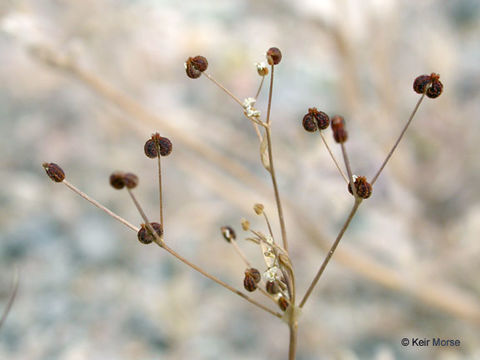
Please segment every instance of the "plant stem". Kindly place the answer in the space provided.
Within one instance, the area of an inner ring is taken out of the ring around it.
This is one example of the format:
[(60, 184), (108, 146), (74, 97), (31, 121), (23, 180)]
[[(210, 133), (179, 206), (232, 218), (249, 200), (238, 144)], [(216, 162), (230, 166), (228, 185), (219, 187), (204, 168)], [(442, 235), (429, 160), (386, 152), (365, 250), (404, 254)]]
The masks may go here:
[(349, 183), (351, 184), (350, 188), (351, 187), (353, 194), (356, 200), (358, 198), (357, 193), (356, 187), (354, 183), (353, 176), (350, 165), (350, 163), (346, 149), (346, 148), (343, 142), (342, 141), (341, 146), (342, 152), (349, 179)]
[(0, 319), (0, 329), (1, 329), (11, 309), (16, 297), (18, 291), (19, 281), (19, 277), (18, 270), (16, 267), (15, 270), (13, 280), (13, 288), (9, 298), (6, 306)]
[(242, 259), (248, 268), (250, 268), (252, 267), (250, 263), (243, 252), (238, 245), (236, 241), (232, 239), (230, 242), (234, 248), (236, 252)]
[(292, 323), (292, 320), (289, 325), (289, 356), (288, 360), (295, 360), (296, 354), (297, 340), (298, 326), (298, 322), (294, 319)]
[(161, 163), (161, 158), (159, 145), (157, 143), (157, 150), (158, 156), (157, 154), (158, 164), (158, 171), (159, 191), (159, 198), (160, 218), (160, 222), (163, 228), (164, 234), (165, 232), (165, 227), (163, 215), (163, 203), (162, 188), (162, 184)]
[(319, 130), (319, 133), (325, 146), (326, 146), (328, 153), (329, 151), (330, 156), (335, 164), (335, 165), (343, 178), (348, 185), (349, 182), (343, 171), (340, 167), (339, 164), (336, 159), (323, 134), (321, 130)]
[(63, 180), (62, 183), (77, 194), (83, 198), (115, 219), (131, 229), (137, 232), (138, 232), (139, 228), (133, 225), (123, 218), (113, 212), (104, 206), (81, 191), (73, 185), (66, 180)]
[(286, 252), (288, 252), (288, 244), (285, 224), (282, 206), (277, 183), (274, 166), (273, 159), (272, 147), (271, 132), (270, 123), (271, 119), (270, 118), (272, 99), (273, 88), (274, 72), (274, 65), (271, 65), (271, 72), (269, 92), (266, 123), (267, 125), (265, 129), (266, 130), (268, 153), (269, 161), (270, 173), (274, 189), (275, 198), (277, 206), (278, 213), (282, 236), (283, 246)]
[(243, 298), (249, 302), (266, 311), (277, 317), (282, 318), (281, 314), (272, 310), (247, 296), (247, 295), (229, 285), (212, 275), (208, 273), (196, 265), (192, 263), (183, 257), (172, 249), (167, 246), (163, 240), (154, 230), (144, 212), (141, 206), (134, 195), (130, 188), (126, 188), (135, 205), (140, 214), (145, 222), (145, 224), (150, 232), (154, 235), (156, 244), (181, 261), (206, 277)]
[(179, 260), (211, 280), (243, 298), (249, 302), (266, 311), (279, 318), (283, 318), (281, 314), (272, 310), (249, 297), (249, 296), (234, 288), (210, 274), (206, 272), (177, 253), (166, 245), (164, 245), (161, 247)]
[(255, 99), (257, 99), (261, 91), (264, 81), (265, 76), (262, 76), (262, 77), (259, 87), (255, 96)]
[(238, 98), (231, 92), (225, 87), (215, 80), (212, 76), (205, 72), (201, 73), (204, 75), (211, 81), (228, 95), (235, 101), (243, 108), (244, 108), (242, 101)]
[(383, 170), (392, 155), (400, 142), (409, 126), (415, 115), (419, 107), (425, 96), (425, 92), (417, 102), (410, 116), (401, 133), (397, 139), (394, 145), (390, 151), (382, 164), (377, 172), (373, 178), (371, 182), (372, 187)]
[(355, 214), (362, 201), (362, 198), (356, 198), (353, 206), (348, 217), (339, 233), (336, 238), (336, 239), (325, 258), (321, 266), (303, 298), (300, 303), (298, 307), (302, 308), (313, 290), (324, 271), (331, 258), (344, 234)]

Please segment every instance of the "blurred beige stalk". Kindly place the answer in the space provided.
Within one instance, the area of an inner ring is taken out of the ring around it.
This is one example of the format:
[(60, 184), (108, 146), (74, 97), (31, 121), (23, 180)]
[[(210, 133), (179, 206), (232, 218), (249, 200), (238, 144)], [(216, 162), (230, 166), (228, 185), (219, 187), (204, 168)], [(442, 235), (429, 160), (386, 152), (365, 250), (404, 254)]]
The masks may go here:
[[(63, 71), (81, 81), (96, 93), (109, 102), (117, 106), (126, 113), (137, 120), (155, 127), (162, 127), (162, 131), (168, 132), (182, 146), (188, 148), (235, 178), (239, 182), (232, 182), (230, 178), (224, 174), (218, 173), (219, 178), (213, 178), (200, 169), (195, 161), (186, 157), (178, 164), (184, 171), (192, 174), (207, 187), (216, 192), (236, 206), (246, 212), (251, 212), (251, 205), (254, 201), (250, 190), (255, 189), (256, 194), (269, 194), (273, 191), (261, 180), (240, 163), (224, 155), (204, 142), (200, 142), (188, 133), (175, 128), (163, 119), (150, 112), (133, 99), (126, 96), (95, 74), (79, 67), (73, 60), (50, 48), (34, 47), (31, 52), (37, 60), (50, 66), (54, 69)], [(429, 279), (419, 279), (414, 283), (403, 276), (401, 271), (394, 270), (376, 261), (356, 246), (343, 242), (335, 254), (335, 260), (363, 277), (384, 287), (392, 290), (410, 295), (427, 306), (474, 323), (480, 324), (480, 307), (477, 300), (473, 296), (458, 288), (442, 283), (433, 284)], [(284, 195), (285, 206), (290, 219), (294, 218), (297, 224), (314, 243), (326, 251), (331, 245), (318, 228), (311, 226), (315, 223), (309, 214), (305, 214), (291, 199)], [(229, 186), (217, 186), (220, 182)], [(138, 129), (132, 122), (128, 124)], [(321, 257), (319, 253), (319, 262)]]

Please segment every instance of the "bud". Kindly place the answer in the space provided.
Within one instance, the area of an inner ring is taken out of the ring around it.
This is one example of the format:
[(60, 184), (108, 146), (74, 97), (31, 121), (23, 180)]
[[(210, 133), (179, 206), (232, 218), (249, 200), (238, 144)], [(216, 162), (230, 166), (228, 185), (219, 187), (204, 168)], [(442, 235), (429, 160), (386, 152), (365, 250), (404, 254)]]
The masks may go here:
[[(151, 231), (147, 228), (146, 224), (141, 224), (141, 227), (137, 234), (137, 237), (140, 242), (144, 244), (148, 244), (152, 243), (155, 239), (155, 237)], [(163, 226), (160, 224), (155, 222), (149, 223), (160, 238), (163, 234)]]
[(222, 234), (226, 241), (231, 242), (231, 241), (236, 239), (236, 234), (232, 227), (228, 226), (222, 226), (221, 229)]
[(254, 210), (257, 215), (262, 215), (264, 210), (264, 205), (259, 203), (256, 203), (254, 206)]
[(244, 219), (242, 219), (241, 224), (242, 228), (244, 231), (248, 231), (250, 228), (250, 224), (248, 220)]
[(48, 177), (54, 181), (55, 182), (62, 182), (65, 178), (65, 174), (61, 167), (54, 163), (43, 163), (42, 165), (44, 168)]

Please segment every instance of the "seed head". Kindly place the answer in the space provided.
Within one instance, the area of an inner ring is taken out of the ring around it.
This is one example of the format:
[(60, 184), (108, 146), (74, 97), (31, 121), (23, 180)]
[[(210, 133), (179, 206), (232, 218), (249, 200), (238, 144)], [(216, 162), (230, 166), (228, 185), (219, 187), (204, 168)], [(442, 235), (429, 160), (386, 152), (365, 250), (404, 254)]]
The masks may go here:
[(416, 78), (414, 82), (413, 87), (414, 91), (420, 94), (424, 93), (430, 98), (434, 98), (439, 97), (443, 90), (443, 84), (439, 81), (440, 76), (434, 72), (429, 75), (421, 75)]
[(197, 56), (193, 57), (189, 57), (186, 62), (185, 65), (186, 72), (188, 77), (195, 79), (200, 77), (202, 72), (204, 72), (208, 67), (208, 62), (206, 58), (202, 56)]
[(130, 189), (131, 189), (135, 188), (138, 184), (139, 181), (138, 176), (132, 173), (126, 173), (124, 176), (123, 180), (126, 187)]
[[(137, 237), (140, 242), (144, 244), (148, 244), (152, 243), (155, 239), (155, 237), (151, 231), (149, 230), (145, 224), (141, 224), (141, 227), (137, 234)], [(160, 224), (155, 222), (149, 223), (160, 238), (163, 234), (163, 226)]]
[(312, 114), (308, 113), (305, 115), (304, 115), (302, 123), (304, 128), (307, 132), (313, 132), (317, 131), (317, 124)]
[(431, 82), (432, 80), (430, 75), (420, 75), (415, 79), (413, 84), (413, 88), (416, 93), (423, 94), (425, 91), (427, 87)]
[(236, 239), (236, 234), (232, 227), (228, 226), (222, 226), (221, 229), (222, 234), (226, 241), (231, 242), (231, 241)]
[(55, 182), (62, 182), (65, 178), (65, 174), (61, 167), (58, 165), (54, 163), (43, 163), (42, 165), (44, 168), (48, 177), (54, 181)]
[(285, 297), (281, 296), (278, 300), (278, 304), (280, 308), (282, 311), (286, 311), (289, 305), (289, 302)]
[(275, 65), (279, 64), (282, 58), (282, 54), (280, 50), (276, 47), (273, 47), (269, 49), (266, 54), (267, 60), (269, 65)]
[(160, 155), (163, 156), (168, 156), (172, 151), (173, 146), (171, 142), (168, 138), (164, 137), (160, 137), (160, 138), (158, 141), (160, 151)]
[(262, 215), (264, 210), (264, 205), (259, 203), (256, 203), (254, 206), (254, 210), (257, 215)]
[(147, 140), (144, 146), (144, 151), (146, 156), (150, 158), (157, 158), (158, 156), (158, 152), (156, 142), (152, 139), (148, 139), (150, 140)]
[(258, 284), (261, 280), (261, 273), (255, 268), (250, 268), (245, 271), (245, 275), (247, 275), (247, 273), (252, 276), (255, 282), (255, 284)]
[[(360, 198), (365, 199), (369, 198), (371, 196), (372, 190), (372, 185), (367, 182), (366, 177), (362, 176), (358, 176), (354, 181), (354, 182), (356, 189), (357, 194)], [(348, 185), (348, 191), (353, 195), (352, 189), (350, 183)]]
[(257, 287), (254, 276), (248, 272), (245, 272), (244, 283), (244, 287), (247, 291), (251, 292), (255, 291)]
[(427, 89), (426, 94), (429, 98), (436, 98), (441, 95), (441, 94), (443, 90), (443, 84), (440, 82), (439, 77), (441, 77), (437, 74), (433, 73), (431, 74), (432, 82), (429, 88)]
[(348, 134), (344, 127), (344, 118), (338, 115), (335, 115), (332, 119), (331, 126), (332, 124), (332, 129), (334, 138), (337, 143), (341, 143), (345, 142), (348, 138)]
[(110, 175), (110, 184), (113, 188), (118, 190), (122, 189), (125, 185), (125, 181), (124, 176), (126, 175), (122, 172), (115, 172)]
[(322, 130), (326, 129), (329, 126), (330, 122), (329, 116), (325, 113), (321, 111), (318, 111), (315, 107), (313, 108), (309, 108), (309, 113), (311, 113), (316, 121), (319, 129)]

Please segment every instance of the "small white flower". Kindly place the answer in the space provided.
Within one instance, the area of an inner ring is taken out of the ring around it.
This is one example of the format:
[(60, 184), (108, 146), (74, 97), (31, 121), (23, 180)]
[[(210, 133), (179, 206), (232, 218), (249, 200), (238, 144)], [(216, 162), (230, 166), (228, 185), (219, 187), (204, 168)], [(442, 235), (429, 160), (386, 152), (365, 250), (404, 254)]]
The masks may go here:
[(278, 268), (275, 266), (273, 266), (265, 271), (263, 275), (265, 280), (268, 281), (273, 281), (276, 279)]
[(256, 103), (256, 99), (251, 97), (249, 97), (244, 99), (243, 106), (245, 109), (249, 108), (254, 107), (255, 103)]

